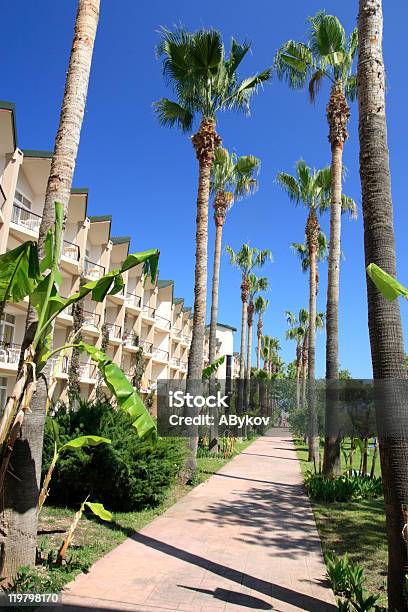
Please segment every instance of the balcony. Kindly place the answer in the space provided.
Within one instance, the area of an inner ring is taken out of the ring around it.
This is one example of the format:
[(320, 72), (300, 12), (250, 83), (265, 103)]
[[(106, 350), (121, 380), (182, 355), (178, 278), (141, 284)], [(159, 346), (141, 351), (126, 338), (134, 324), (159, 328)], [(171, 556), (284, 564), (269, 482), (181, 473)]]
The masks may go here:
[(181, 362), (180, 358), (176, 357), (172, 357), (170, 362), (171, 366), (179, 368), (181, 364)]
[(170, 330), (171, 326), (171, 321), (169, 320), (168, 319), (156, 314), (155, 317), (156, 324), (160, 327), (167, 330)]
[(181, 337), (181, 341), (186, 344), (189, 345), (191, 340), (190, 337), (185, 334), (182, 334)]
[(11, 366), (14, 370), (17, 368), (20, 356), (21, 349), (21, 345), (8, 342), (0, 339), (0, 366), (5, 365)]
[(84, 274), (89, 278), (93, 280), (97, 280), (102, 277), (105, 273), (105, 267), (95, 262), (85, 259), (84, 262)]
[(187, 371), (188, 363), (188, 362), (181, 361), (180, 364), (180, 369), (183, 371)]
[(126, 306), (136, 308), (140, 308), (141, 306), (141, 302), (142, 298), (136, 294), (130, 292), (126, 292)]
[(149, 355), (150, 356), (152, 354), (153, 344), (149, 342), (145, 341), (141, 341), (140, 344), (140, 346), (142, 346), (144, 356), (145, 355)]
[(164, 350), (157, 347), (153, 347), (152, 352), (152, 358), (161, 361), (163, 361), (168, 362), (169, 352)]
[(155, 315), (156, 309), (144, 304), (143, 304), (142, 308), (142, 312), (145, 317), (150, 319), (154, 319)]
[(79, 365), (78, 370), (78, 374), (80, 378), (85, 379), (92, 380), (96, 379), (97, 371), (97, 366), (91, 362), (80, 362)]
[(122, 330), (121, 326), (115, 324), (109, 323), (105, 323), (105, 326), (108, 332), (108, 336), (110, 340), (121, 340), (122, 338)]
[(140, 344), (139, 341), (139, 336), (136, 334), (125, 332), (122, 338), (124, 342), (124, 346), (127, 348), (134, 349), (138, 349)]
[(91, 311), (83, 310), (83, 324), (98, 328), (100, 323), (100, 314)]
[(50, 360), (51, 368), (51, 372), (56, 376), (67, 375), (69, 370), (69, 357), (66, 355), (64, 355), (61, 360), (59, 357), (55, 357)]
[(42, 216), (35, 213), (14, 203), (13, 205), (12, 216), (11, 221), (16, 224), (35, 233), (38, 233), (41, 222)]
[(172, 333), (172, 334), (175, 338), (180, 339), (182, 338), (183, 334), (183, 332), (181, 328), (174, 328), (173, 326)]
[(74, 243), (68, 241), (64, 239), (63, 242), (62, 255), (71, 260), (78, 262), (80, 258), (80, 250), (78, 245)]

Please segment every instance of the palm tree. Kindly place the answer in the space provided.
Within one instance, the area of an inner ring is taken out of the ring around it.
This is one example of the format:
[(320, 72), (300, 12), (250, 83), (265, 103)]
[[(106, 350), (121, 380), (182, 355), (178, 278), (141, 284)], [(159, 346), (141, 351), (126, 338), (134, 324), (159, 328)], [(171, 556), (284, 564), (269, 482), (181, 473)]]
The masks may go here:
[(308, 312), (302, 308), (299, 312), (298, 319), (292, 311), (285, 311), (286, 320), (289, 327), (286, 333), (286, 339), (296, 341), (296, 357), (295, 361), (296, 367), (296, 407), (300, 408), (300, 382), (302, 371), (302, 350), (305, 333), (304, 323), (308, 320)]
[(260, 365), (261, 357), (261, 343), (263, 322), (262, 321), (263, 317), (268, 307), (269, 301), (261, 295), (256, 298), (255, 303), (255, 311), (258, 316), (257, 333), (257, 370), (260, 370), (261, 364)]
[(311, 101), (314, 101), (323, 81), (328, 79), (331, 88), (329, 102), (327, 106), (327, 118), (329, 126), (329, 139), (332, 154), (331, 165), (330, 246), (329, 251), (327, 309), (326, 379), (338, 379), (338, 316), (341, 218), (342, 203), (343, 149), (348, 136), (347, 128), (350, 112), (347, 100), (354, 100), (357, 92), (357, 80), (352, 68), (358, 45), (357, 29), (353, 30), (348, 39), (344, 29), (337, 17), (319, 11), (315, 16), (309, 19), (310, 25), (309, 40), (307, 44), (290, 40), (283, 45), (276, 55), (275, 62), (278, 76), (286, 80), (291, 88), (304, 88), (307, 82)]
[[(317, 210), (325, 211), (329, 204), (331, 182), (330, 168), (326, 168), (313, 172), (302, 159), (296, 163), (296, 176), (281, 172), (277, 176), (277, 182), (287, 193), (290, 199), (297, 205), (301, 203), (309, 209), (305, 232), (308, 251), (309, 265), (309, 321), (307, 338), (308, 348), (308, 353), (307, 357), (308, 365), (309, 395), (309, 412), (313, 415), (316, 409), (314, 392), (315, 372), (315, 346), (316, 324), (316, 295), (317, 253), (319, 245), (320, 228), (317, 216)], [(319, 449), (314, 435), (311, 440), (313, 460), (318, 461)]]
[(275, 337), (271, 337), (268, 335), (263, 335), (261, 341), (261, 351), (262, 357), (264, 361), (264, 370), (266, 370), (268, 374), (273, 374), (272, 365), (276, 359), (277, 353), (281, 348), (280, 344), (279, 339)]
[[(303, 272), (307, 272), (309, 268), (309, 254), (308, 250), (307, 241), (306, 239), (304, 243), (292, 243), (291, 247), (295, 253), (299, 258), (301, 262), (301, 268)], [(316, 262), (318, 263), (327, 259), (328, 253), (327, 240), (326, 236), (324, 232), (320, 231), (318, 239), (318, 243), (316, 255)], [(316, 266), (316, 295), (318, 292), (319, 278), (319, 274), (317, 264)]]
[[(402, 530), (406, 520), (405, 510), (408, 498), (408, 445), (405, 392), (400, 387), (406, 384), (407, 372), (404, 360), (404, 344), (398, 300), (388, 302), (367, 277), (368, 318), (374, 379), (382, 379), (382, 385), (387, 387), (387, 393), (381, 393), (383, 403), (376, 402), (377, 421), (386, 516), (388, 545), (388, 609), (393, 610), (408, 610), (408, 605), (405, 584), (406, 569), (408, 565), (408, 553)], [(360, 164), (364, 226), (365, 260), (367, 265), (374, 263), (393, 276), (396, 272), (393, 214), (387, 133), (385, 98), (385, 73), (382, 50), (383, 15), (381, 1), (359, 0), (358, 32), (360, 43), (358, 60)], [(395, 430), (402, 433), (393, 436), (381, 435), (386, 418), (388, 423), (394, 423)], [(393, 394), (393, 390), (402, 395), (403, 399)]]
[[(95, 38), (99, 19), (100, 0), (78, 0), (74, 34), (54, 150), (46, 192), (38, 243), (40, 259), (44, 254), (45, 240), (49, 229), (54, 228), (55, 201), (61, 201), (67, 209), (75, 166), (87, 96), (87, 92)], [(32, 400), (18, 439), (15, 444), (13, 452), (13, 475), (6, 478), (0, 535), (2, 576), (12, 576), (20, 566), (30, 566), (35, 565), (37, 528), (37, 507), (41, 470), (46, 392), (45, 385), (41, 385)], [(36, 310), (29, 308), (26, 325), (22, 354), (34, 337), (37, 324)]]
[(225, 247), (230, 259), (230, 263), (241, 271), (242, 278), (241, 289), (242, 312), (241, 323), (240, 367), (239, 378), (242, 381), (245, 377), (245, 345), (246, 335), (247, 313), (249, 290), (249, 277), (254, 269), (262, 267), (267, 261), (272, 259), (272, 253), (267, 249), (259, 250), (255, 247), (251, 247), (247, 244), (243, 244), (240, 250), (236, 252), (229, 246)]
[(257, 293), (261, 291), (266, 291), (268, 287), (268, 279), (265, 277), (258, 278), (254, 273), (249, 276), (249, 300), (247, 314), (248, 314), (247, 321), (248, 329), (247, 352), (247, 360), (246, 377), (248, 381), (250, 379), (251, 371), (252, 338), (253, 321), (253, 317), (255, 310), (254, 300)]
[(258, 184), (256, 175), (260, 167), (260, 160), (253, 155), (237, 157), (235, 153), (230, 154), (226, 149), (219, 147), (215, 152), (214, 162), (211, 173), (211, 192), (213, 196), (214, 218), (216, 230), (213, 269), (211, 314), (209, 338), (209, 363), (214, 362), (216, 355), (216, 329), (218, 314), (218, 299), (220, 263), (223, 227), (227, 212), (235, 201), (252, 194), (256, 191)]
[(208, 205), (210, 189), (210, 176), (216, 150), (221, 143), (221, 139), (216, 131), (216, 119), (219, 111), (232, 109), (249, 113), (250, 100), (260, 84), (268, 80), (271, 73), (270, 69), (239, 81), (237, 71), (242, 61), (250, 49), (250, 45), (246, 43), (240, 45), (233, 38), (229, 55), (227, 59), (221, 34), (214, 30), (201, 30), (191, 33), (181, 28), (174, 31), (162, 28), (161, 39), (157, 52), (162, 61), (164, 77), (176, 96), (176, 101), (164, 98), (153, 104), (159, 122), (162, 126), (177, 127), (184, 132), (191, 132), (196, 116), (199, 122), (198, 131), (193, 135), (192, 140), (199, 166), (196, 227), (196, 248), (193, 327), (188, 363), (187, 380), (200, 380), (203, 364), (206, 304), (208, 228)]

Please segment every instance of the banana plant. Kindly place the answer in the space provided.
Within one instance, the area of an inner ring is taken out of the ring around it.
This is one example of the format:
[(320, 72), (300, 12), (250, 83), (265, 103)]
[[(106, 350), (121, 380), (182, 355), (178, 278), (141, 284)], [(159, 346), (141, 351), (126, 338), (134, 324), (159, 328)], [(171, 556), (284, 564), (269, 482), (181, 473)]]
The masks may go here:
[(202, 380), (206, 380), (210, 379), (211, 375), (218, 370), (220, 366), (224, 363), (225, 359), (225, 356), (222, 356), (216, 359), (202, 370)]
[(75, 531), (81, 518), (83, 513), (86, 509), (90, 509), (93, 514), (105, 521), (110, 522), (112, 521), (112, 514), (104, 508), (103, 504), (90, 502), (86, 499), (81, 505), (79, 510), (75, 515), (64, 541), (59, 550), (56, 561), (56, 565), (62, 565), (67, 551), (73, 539)]
[[(55, 201), (55, 228), (49, 231), (45, 240), (44, 257), (40, 260), (37, 243), (29, 241), (0, 256), (0, 311), (6, 302), (19, 302), (27, 297), (37, 313), (38, 322), (33, 341), (26, 349), (14, 388), (6, 405), (0, 423), (0, 491), (1, 493), (13, 448), (37, 385), (37, 376), (43, 369), (49, 358), (59, 351), (68, 349), (68, 344), (51, 351), (52, 331), (55, 318), (67, 308), (90, 293), (94, 301), (102, 302), (108, 294), (112, 295), (121, 291), (124, 285), (122, 273), (142, 263), (144, 276), (150, 276), (153, 283), (157, 275), (159, 250), (151, 250), (129, 255), (120, 268), (111, 271), (96, 281), (91, 281), (81, 286), (80, 290), (66, 299), (59, 294), (61, 275), (59, 271), (59, 258), (61, 251), (64, 209), (62, 203)], [(147, 415), (147, 411), (139, 397), (138, 406), (142, 405)]]
[(60, 455), (68, 451), (77, 450), (89, 446), (93, 447), (102, 444), (110, 444), (111, 440), (103, 437), (92, 435), (84, 435), (71, 440), (60, 446), (59, 431), (58, 423), (48, 416), (47, 421), (54, 440), (54, 451), (52, 460), (44, 480), (39, 497), (37, 508), (37, 513), (39, 514), (49, 493), (49, 486), (55, 467)]

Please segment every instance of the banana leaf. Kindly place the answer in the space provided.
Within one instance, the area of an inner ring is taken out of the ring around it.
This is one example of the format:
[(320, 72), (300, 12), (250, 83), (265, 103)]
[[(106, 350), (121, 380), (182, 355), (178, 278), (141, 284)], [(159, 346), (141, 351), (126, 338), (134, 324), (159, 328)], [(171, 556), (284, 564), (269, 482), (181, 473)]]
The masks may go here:
[(88, 507), (93, 513), (94, 514), (103, 520), (108, 522), (112, 521), (112, 513), (105, 509), (102, 503), (94, 503), (86, 501), (84, 502), (84, 506)]
[(367, 268), (367, 273), (379, 291), (385, 296), (387, 300), (392, 301), (396, 299), (397, 297), (402, 296), (406, 299), (408, 299), (408, 289), (402, 285), (399, 281), (372, 262)]
[(41, 277), (38, 256), (37, 244), (31, 241), (28, 241), (5, 253), (0, 256), (0, 303), (7, 302), (19, 302), (32, 292)]
[(63, 445), (58, 452), (66, 450), (74, 450), (79, 449), (85, 446), (97, 446), (101, 444), (111, 444), (111, 440), (103, 437), (92, 435), (84, 435), (71, 440)]
[(157, 438), (157, 432), (155, 423), (145, 406), (137, 391), (133, 387), (126, 377), (122, 370), (103, 352), (95, 346), (80, 342), (79, 345), (79, 350), (87, 352), (91, 359), (96, 362), (107, 386), (115, 397), (119, 406), (128, 416), (139, 437), (151, 443), (155, 442)]
[(217, 371), (220, 366), (224, 363), (225, 357), (226, 356), (222, 356), (215, 360), (205, 368), (203, 369), (202, 374), (202, 379), (204, 380), (209, 379), (214, 372)]

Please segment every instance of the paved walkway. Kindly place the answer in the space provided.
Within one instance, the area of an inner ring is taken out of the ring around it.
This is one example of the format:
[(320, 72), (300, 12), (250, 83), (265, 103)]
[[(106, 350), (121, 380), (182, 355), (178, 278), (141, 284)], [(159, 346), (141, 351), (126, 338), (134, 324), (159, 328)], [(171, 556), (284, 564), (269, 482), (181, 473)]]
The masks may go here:
[(193, 490), (165, 513), (94, 564), (89, 573), (81, 575), (70, 585), (63, 599), (65, 611), (106, 610), (213, 612), (233, 612), (246, 610), (307, 611), (316, 612), (337, 610), (333, 595), (324, 578), (325, 573), (320, 544), (311, 508), (302, 488), (300, 469), (293, 444), (286, 432), (281, 430), (279, 437), (269, 436), (257, 440), (207, 481)]

